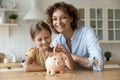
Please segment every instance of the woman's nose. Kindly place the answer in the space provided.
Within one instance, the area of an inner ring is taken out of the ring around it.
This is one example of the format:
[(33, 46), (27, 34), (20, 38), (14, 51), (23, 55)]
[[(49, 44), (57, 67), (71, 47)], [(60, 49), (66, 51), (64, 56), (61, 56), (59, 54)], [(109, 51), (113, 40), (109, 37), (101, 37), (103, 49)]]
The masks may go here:
[(61, 23), (61, 19), (58, 19), (57, 22), (58, 23), (60, 24)]

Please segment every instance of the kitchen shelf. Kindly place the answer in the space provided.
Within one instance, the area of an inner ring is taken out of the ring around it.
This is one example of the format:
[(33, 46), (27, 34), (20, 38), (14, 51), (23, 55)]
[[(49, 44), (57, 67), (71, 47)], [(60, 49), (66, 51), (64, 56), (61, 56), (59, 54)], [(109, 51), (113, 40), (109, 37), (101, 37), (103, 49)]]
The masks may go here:
[(104, 68), (120, 68), (120, 59), (116, 60), (118, 59), (114, 60), (106, 61), (105, 62)]
[[(8, 25), (6, 26), (12, 25), (13, 26), (17, 24), (13, 24), (7, 23), (8, 16), (7, 15), (8, 13), (12, 13), (18, 11), (18, 9), (10, 9), (4, 8), (0, 8), (0, 17), (3, 18), (3, 22), (0, 23), (0, 25), (6, 25), (4, 26)], [(5, 17), (5, 21), (4, 23), (4, 19)]]
[[(3, 21), (1, 21), (0, 26), (1, 27), (5, 27), (3, 26), (7, 27), (8, 32), (7, 33), (8, 36), (10, 36), (10, 32), (9, 27), (12, 26), (18, 26), (18, 24), (16, 23), (8, 23), (7, 19), (8, 19), (7, 13), (8, 14), (13, 13), (19, 10), (17, 9), (12, 9), (4, 8), (0, 8), (0, 13), (2, 18), (3, 16)], [(5, 17), (5, 22), (4, 20)]]
[(17, 9), (12, 9), (0, 8), (0, 11), (17, 11)]
[(13, 23), (2, 23), (1, 25), (0, 23), (0, 27), (7, 27), (7, 36), (10, 36), (10, 32), (9, 27), (12, 26), (18, 26), (18, 24), (17, 23), (11, 24)]
[(0, 26), (17, 26), (18, 24), (17, 23), (13, 24), (9, 23), (4, 23), (0, 24)]
[(21, 67), (23, 65), (19, 62), (15, 62), (17, 63), (0, 63), (0, 68), (6, 68), (17, 67)]

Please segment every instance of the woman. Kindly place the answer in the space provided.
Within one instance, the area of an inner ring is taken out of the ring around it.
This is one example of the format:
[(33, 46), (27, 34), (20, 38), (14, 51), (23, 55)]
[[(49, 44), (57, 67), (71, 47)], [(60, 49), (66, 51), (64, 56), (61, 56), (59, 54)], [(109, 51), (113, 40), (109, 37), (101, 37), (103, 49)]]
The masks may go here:
[[(84, 67), (91, 68), (96, 71), (101, 71), (103, 68), (103, 61), (101, 48), (100, 48), (98, 40), (95, 35), (93, 29), (90, 27), (78, 27), (79, 21), (80, 20), (79, 17), (77, 9), (72, 5), (64, 2), (58, 2), (47, 8), (46, 14), (48, 15), (48, 20), (47, 20), (49, 24), (56, 33), (60, 33), (59, 34), (53, 42), (53, 46), (56, 46), (57, 49), (61, 51), (67, 52), (67, 55), (70, 53), (71, 55), (68, 56), (68, 60), (69, 58), (71, 62), (73, 59), (76, 64), (76, 68), (78, 69)], [(71, 66), (75, 65), (74, 64), (72, 61)], [(68, 50), (69, 52), (68, 54)], [(71, 58), (72, 56), (72, 59)]]

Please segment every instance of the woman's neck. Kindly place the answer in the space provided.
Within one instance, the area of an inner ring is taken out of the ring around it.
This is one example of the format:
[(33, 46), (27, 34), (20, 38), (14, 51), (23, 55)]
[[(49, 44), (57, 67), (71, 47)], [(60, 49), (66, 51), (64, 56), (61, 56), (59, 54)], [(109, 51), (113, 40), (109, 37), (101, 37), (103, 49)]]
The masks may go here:
[(71, 28), (70, 30), (69, 30), (64, 33), (63, 34), (66, 39), (66, 42), (71, 52), (71, 40), (70, 40), (74, 32)]
[(67, 31), (63, 33), (63, 34), (67, 41), (69, 41), (71, 38), (73, 34), (73, 30), (71, 29)]

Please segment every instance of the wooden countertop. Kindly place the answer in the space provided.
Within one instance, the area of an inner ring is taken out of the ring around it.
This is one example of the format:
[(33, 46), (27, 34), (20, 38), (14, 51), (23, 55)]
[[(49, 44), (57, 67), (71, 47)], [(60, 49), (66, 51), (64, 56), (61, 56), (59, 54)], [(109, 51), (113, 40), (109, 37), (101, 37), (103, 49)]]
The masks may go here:
[[(17, 63), (0, 63), (0, 68), (15, 67), (21, 67), (23, 65), (19, 62), (15, 62)], [(110, 61), (105, 61), (105, 64), (120, 64), (120, 60), (112, 60)]]
[(15, 62), (17, 63), (0, 63), (0, 68), (13, 67), (21, 67), (23, 65), (19, 62)]
[(109, 61), (105, 61), (105, 64), (120, 64), (120, 60), (111, 60)]
[(106, 69), (100, 72), (96, 72), (91, 70), (86, 70), (70, 71), (66, 71), (63, 73), (62, 74), (58, 73), (53, 76), (52, 76), (48, 74), (47, 75), (45, 71), (43, 72), (30, 72), (18, 71), (4, 72), (0, 72), (0, 79), (3, 80), (120, 80), (120, 68), (116, 69)]

